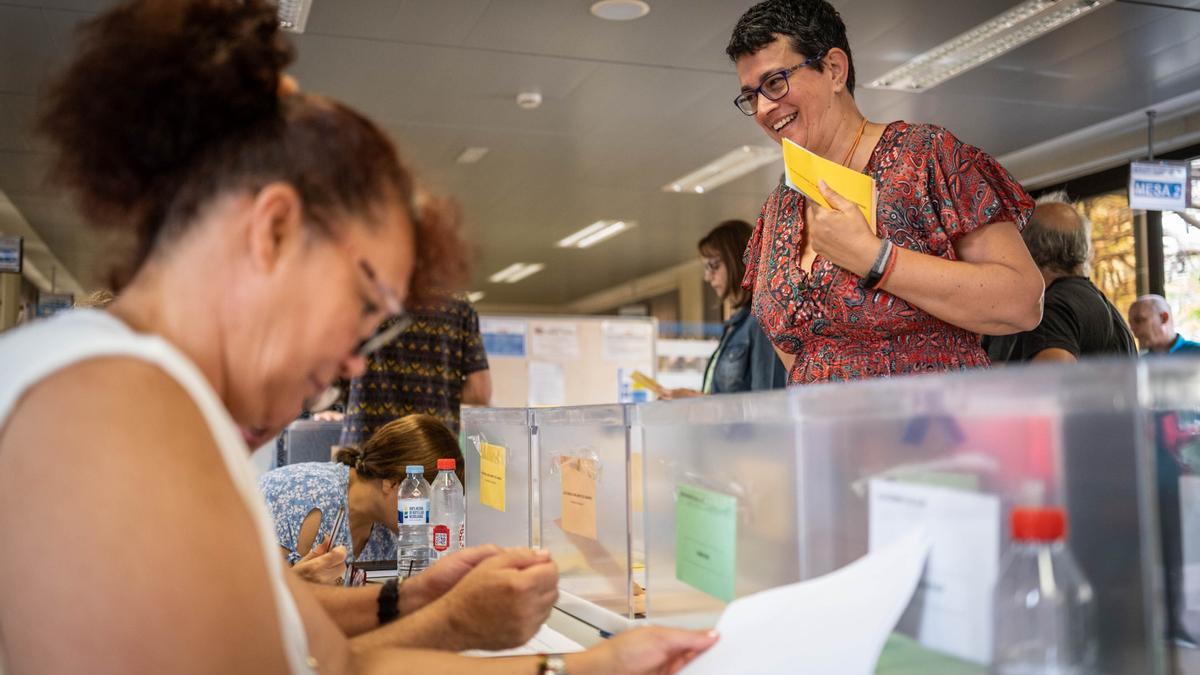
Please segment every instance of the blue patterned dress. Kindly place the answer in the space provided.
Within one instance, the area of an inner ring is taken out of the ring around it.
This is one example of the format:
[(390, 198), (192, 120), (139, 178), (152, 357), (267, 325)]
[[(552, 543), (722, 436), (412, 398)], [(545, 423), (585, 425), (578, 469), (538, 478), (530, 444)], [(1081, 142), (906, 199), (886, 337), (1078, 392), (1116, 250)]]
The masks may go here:
[[(260, 478), (258, 486), (266, 501), (274, 522), (277, 541), (280, 546), (289, 550), (288, 562), (293, 565), (302, 557), (297, 551), (297, 541), (303, 521), (309, 512), (315, 509), (321, 512), (321, 522), (314, 544), (323, 541), (331, 530), (339, 508), (346, 505), (350, 466), (333, 462), (309, 462), (284, 466), (266, 473)], [(396, 559), (395, 537), (387, 528), (377, 523), (373, 524), (363, 551), (353, 551), (348, 516), (334, 545), (344, 545), (349, 553), (346, 562)]]

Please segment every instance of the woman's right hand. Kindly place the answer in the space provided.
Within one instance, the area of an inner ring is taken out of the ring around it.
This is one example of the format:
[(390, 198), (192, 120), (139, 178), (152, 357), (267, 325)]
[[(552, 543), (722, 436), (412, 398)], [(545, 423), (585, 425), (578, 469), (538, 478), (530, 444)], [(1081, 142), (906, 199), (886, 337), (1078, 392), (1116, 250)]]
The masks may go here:
[(347, 551), (344, 546), (336, 546), (331, 551), (328, 540), (312, 547), (309, 552), (292, 566), (292, 571), (306, 581), (321, 584), (333, 584), (340, 583), (344, 576)]
[(718, 637), (716, 631), (697, 631), (658, 627), (646, 627), (622, 633), (587, 651), (570, 657), (568, 671), (584, 673), (612, 673), (626, 675), (669, 675), (677, 672), (701, 653), (713, 645)]

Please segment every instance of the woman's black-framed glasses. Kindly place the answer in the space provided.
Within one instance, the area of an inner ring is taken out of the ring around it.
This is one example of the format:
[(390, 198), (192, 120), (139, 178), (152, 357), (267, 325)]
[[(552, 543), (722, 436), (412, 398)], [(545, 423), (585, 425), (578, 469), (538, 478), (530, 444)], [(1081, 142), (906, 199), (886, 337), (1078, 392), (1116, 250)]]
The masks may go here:
[(795, 71), (804, 67), (809, 66), (823, 58), (823, 54), (808, 58), (797, 65), (774, 72), (767, 76), (757, 88), (741, 92), (734, 100), (735, 105), (744, 115), (751, 116), (755, 115), (757, 111), (758, 96), (761, 95), (772, 101), (779, 100), (789, 93), (788, 77)]

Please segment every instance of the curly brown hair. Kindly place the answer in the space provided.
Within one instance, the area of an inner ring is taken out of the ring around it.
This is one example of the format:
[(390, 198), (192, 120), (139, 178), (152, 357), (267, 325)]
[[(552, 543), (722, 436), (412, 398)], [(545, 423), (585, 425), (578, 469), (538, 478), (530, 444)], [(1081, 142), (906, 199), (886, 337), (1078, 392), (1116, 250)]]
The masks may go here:
[(127, 280), (160, 245), (184, 232), (200, 210), (217, 197), (234, 190), (257, 190), (273, 180), (292, 184), (304, 202), (306, 224), (319, 235), (332, 235), (340, 216), (377, 214), (392, 203), (406, 206), (416, 231), (416, 261), (411, 297), (418, 301), (436, 287), (452, 287), (466, 277), (466, 249), (459, 236), (457, 213), (446, 200), (421, 194), (390, 140), (378, 126), (348, 106), (317, 95), (286, 92), (281, 79), (295, 52), (280, 31), (275, 5), (267, 0), (132, 0), (120, 4), (84, 25), (79, 33), (80, 49), (68, 68), (48, 92), (38, 127), (59, 149), (54, 175), (73, 190), (83, 213), (97, 226), (134, 231), (138, 243), (136, 255), (116, 281)]

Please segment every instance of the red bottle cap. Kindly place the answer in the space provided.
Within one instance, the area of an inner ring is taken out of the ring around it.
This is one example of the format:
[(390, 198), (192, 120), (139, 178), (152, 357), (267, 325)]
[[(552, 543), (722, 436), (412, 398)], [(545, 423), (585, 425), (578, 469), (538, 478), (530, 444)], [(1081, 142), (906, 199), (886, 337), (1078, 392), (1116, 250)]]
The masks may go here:
[(1042, 507), (1035, 508), (1025, 507), (1013, 509), (1011, 515), (1011, 532), (1013, 540), (1024, 541), (1030, 541), (1051, 542), (1063, 539), (1066, 531), (1066, 516), (1062, 508)]
[(439, 471), (444, 470), (448, 470), (452, 471), (456, 469), (456, 460), (451, 458), (452, 459), (437, 459), (437, 468)]

